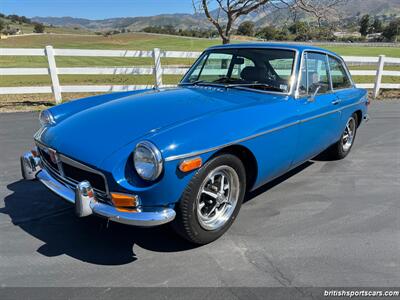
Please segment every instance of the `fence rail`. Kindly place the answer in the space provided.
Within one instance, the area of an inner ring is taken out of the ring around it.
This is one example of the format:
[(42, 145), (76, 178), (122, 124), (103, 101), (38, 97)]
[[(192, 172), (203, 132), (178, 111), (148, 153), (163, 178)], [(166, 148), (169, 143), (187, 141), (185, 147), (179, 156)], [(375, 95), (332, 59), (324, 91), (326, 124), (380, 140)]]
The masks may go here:
[[(156, 48), (151, 51), (131, 50), (92, 50), (70, 49), (55, 49), (51, 46), (48, 46), (44, 49), (32, 49), (0, 48), (0, 56), (46, 56), (48, 61), (48, 68), (0, 68), (0, 76), (33, 75), (50, 75), (52, 86), (0, 87), (0, 94), (21, 94), (44, 93), (53, 93), (56, 103), (61, 103), (62, 99), (62, 93), (87, 92), (103, 92), (124, 91), (147, 88), (158, 87), (169, 87), (174, 85), (163, 85), (162, 78), (163, 75), (184, 75), (188, 68), (176, 67), (162, 67), (161, 62), (161, 58), (197, 58), (201, 52), (162, 51)], [(376, 65), (376, 70), (351, 70), (351, 75), (362, 76), (375, 76), (375, 83), (357, 84), (358, 87), (373, 89), (374, 97), (378, 96), (380, 89), (400, 89), (400, 83), (390, 84), (382, 83), (382, 76), (400, 76), (400, 71), (390, 71), (384, 70), (384, 64), (396, 65), (400, 65), (400, 58), (393, 58), (382, 55), (378, 57), (343, 56), (346, 63), (360, 65)], [(152, 58), (154, 63), (152, 66), (144, 67), (83, 67), (57, 68), (55, 56), (103, 57), (148, 58)], [(60, 85), (58, 75), (154, 75), (154, 85)]]

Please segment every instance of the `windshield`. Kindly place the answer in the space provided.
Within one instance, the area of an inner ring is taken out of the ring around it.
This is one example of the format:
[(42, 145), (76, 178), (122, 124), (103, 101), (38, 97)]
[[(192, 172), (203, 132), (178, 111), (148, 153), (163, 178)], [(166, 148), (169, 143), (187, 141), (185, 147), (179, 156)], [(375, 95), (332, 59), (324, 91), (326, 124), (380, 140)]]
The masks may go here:
[(295, 56), (295, 51), (291, 50), (277, 49), (256, 49), (238, 48), (236, 49), (218, 49), (206, 51), (186, 75), (181, 82), (182, 85), (219, 85), (234, 88), (258, 89), (277, 92), (286, 93), (290, 92)]

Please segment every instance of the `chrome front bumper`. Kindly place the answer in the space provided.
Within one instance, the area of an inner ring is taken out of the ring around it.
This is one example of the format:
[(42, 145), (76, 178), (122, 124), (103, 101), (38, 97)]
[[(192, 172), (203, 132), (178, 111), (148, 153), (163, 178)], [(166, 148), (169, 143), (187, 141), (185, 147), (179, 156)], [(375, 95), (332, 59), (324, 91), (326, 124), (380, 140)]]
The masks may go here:
[(33, 156), (31, 152), (26, 152), (21, 158), (21, 169), (24, 179), (31, 180), (36, 178), (44, 184), (50, 190), (67, 201), (75, 205), (75, 209), (78, 216), (86, 216), (92, 214), (104, 217), (112, 221), (129, 225), (146, 227), (159, 225), (167, 223), (173, 220), (176, 214), (174, 210), (170, 208), (158, 207), (140, 207), (137, 212), (121, 211), (117, 208), (111, 205), (96, 201), (91, 187), (89, 182), (85, 181), (78, 184), (75, 190), (64, 185), (51, 176), (46, 170), (41, 168), (39, 162), (41, 160)]

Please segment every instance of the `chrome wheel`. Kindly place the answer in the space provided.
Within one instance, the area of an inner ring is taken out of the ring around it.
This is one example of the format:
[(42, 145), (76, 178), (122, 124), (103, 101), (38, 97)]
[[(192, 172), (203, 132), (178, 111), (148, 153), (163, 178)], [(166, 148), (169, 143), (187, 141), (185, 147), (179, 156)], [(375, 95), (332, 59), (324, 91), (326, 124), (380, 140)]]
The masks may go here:
[(348, 121), (346, 125), (346, 127), (342, 137), (342, 147), (345, 152), (349, 151), (353, 143), (356, 129), (356, 122), (354, 118), (352, 116)]
[(196, 201), (196, 207), (198, 220), (202, 228), (206, 230), (215, 230), (220, 228), (229, 220), (233, 213), (237, 204), (239, 198), (240, 188), (239, 177), (235, 170), (231, 167), (224, 165), (216, 168), (209, 173), (202, 183), (199, 190)]

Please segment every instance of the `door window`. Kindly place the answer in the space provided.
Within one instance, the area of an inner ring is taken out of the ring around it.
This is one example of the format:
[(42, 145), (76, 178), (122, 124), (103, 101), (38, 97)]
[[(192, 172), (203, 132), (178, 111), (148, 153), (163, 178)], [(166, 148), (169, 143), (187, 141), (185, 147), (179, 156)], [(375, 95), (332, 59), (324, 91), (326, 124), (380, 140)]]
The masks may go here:
[(303, 56), (303, 60), (302, 64), (301, 75), (299, 90), (299, 95), (310, 95), (314, 93), (319, 86), (318, 94), (322, 94), (327, 92), (330, 90), (329, 79), (329, 73), (327, 63), (327, 58), (325, 54), (316, 53), (312, 52), (306, 52)]
[(329, 56), (329, 64), (332, 81), (333, 90), (334, 89), (341, 89), (350, 88), (352, 85), (349, 77), (343, 64), (337, 59)]

